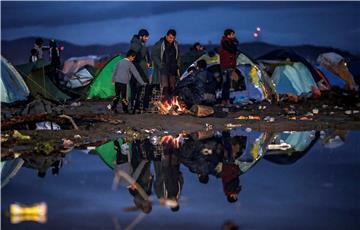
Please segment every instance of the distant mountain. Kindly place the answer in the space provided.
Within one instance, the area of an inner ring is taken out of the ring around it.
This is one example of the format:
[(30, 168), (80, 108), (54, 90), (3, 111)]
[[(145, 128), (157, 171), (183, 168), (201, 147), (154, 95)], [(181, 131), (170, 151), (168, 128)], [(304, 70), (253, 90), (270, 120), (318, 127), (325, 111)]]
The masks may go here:
[[(291, 46), (282, 46), (260, 42), (251, 42), (249, 43), (244, 43), (240, 44), (241, 51), (253, 58), (256, 58), (273, 50), (282, 48), (291, 49), (298, 53), (312, 63), (314, 63), (319, 54), (326, 52), (336, 52), (348, 59), (359, 59), (359, 56), (346, 51), (330, 47), (325, 47), (309, 45)], [(58, 44), (64, 46), (64, 50), (61, 54), (62, 61), (72, 57), (91, 55), (112, 55), (120, 53), (125, 53), (129, 47), (129, 43), (120, 43), (112, 45), (94, 45), (82, 46), (73, 44), (66, 41), (57, 41)], [(30, 51), (33, 46), (35, 38), (33, 37), (29, 37), (25, 38), (9, 41), (1, 41), (1, 54), (11, 62), (14, 64), (19, 64), (26, 63), (30, 55)], [(181, 44), (180, 49), (182, 53), (186, 52), (190, 49), (191, 45), (187, 44)], [(209, 44), (205, 46), (208, 51), (218, 47), (219, 45)], [(44, 39), (46, 45), (50, 39)]]

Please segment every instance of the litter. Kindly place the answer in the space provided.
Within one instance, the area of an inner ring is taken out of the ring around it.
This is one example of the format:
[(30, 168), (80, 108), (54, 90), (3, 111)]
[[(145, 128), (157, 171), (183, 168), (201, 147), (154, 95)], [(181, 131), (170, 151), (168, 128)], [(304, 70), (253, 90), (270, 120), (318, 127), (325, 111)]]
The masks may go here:
[(14, 138), (17, 138), (23, 140), (29, 140), (32, 138), (28, 135), (24, 135), (19, 132), (20, 131), (14, 130), (13, 135)]
[(329, 106), (325, 104), (321, 106), (323, 107), (321, 108), (325, 108), (324, 109), (328, 107)]
[(352, 111), (350, 110), (346, 110), (344, 113), (347, 115), (351, 115), (352, 113)]
[(318, 114), (319, 113), (319, 109), (315, 108), (312, 110), (313, 115), (314, 114)]
[(36, 130), (61, 130), (60, 126), (57, 124), (53, 122), (45, 121), (43, 122), (37, 122), (36, 125)]
[[(81, 106), (81, 102), (74, 102), (70, 104), (70, 106), (75, 107)], [(111, 107), (110, 106), (110, 108), (111, 108)]]
[(352, 113), (354, 114), (358, 114), (359, 112), (359, 110), (353, 110)]
[(81, 136), (77, 134), (75, 135), (74, 136), (75, 139), (80, 139), (81, 137)]
[(254, 116), (251, 115), (247, 116), (240, 116), (237, 118), (235, 119), (242, 120), (261, 120), (260, 116)]
[(228, 128), (233, 128), (240, 127), (243, 125), (239, 124), (235, 124), (230, 123), (226, 124), (227, 129)]
[(248, 128), (245, 129), (245, 131), (249, 133), (250, 131), (251, 133), (252, 129), (248, 127)]

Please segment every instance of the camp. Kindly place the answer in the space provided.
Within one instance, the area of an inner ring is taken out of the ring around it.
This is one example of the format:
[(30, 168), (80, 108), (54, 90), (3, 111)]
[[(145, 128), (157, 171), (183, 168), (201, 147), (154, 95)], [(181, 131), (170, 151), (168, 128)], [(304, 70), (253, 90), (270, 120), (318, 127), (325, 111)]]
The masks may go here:
[(257, 61), (261, 63), (263, 68), (271, 77), (272, 82), (275, 84), (276, 94), (290, 94), (298, 96), (309, 95), (319, 90), (318, 84), (319, 86), (320, 84), (322, 89), (328, 89), (329, 85), (326, 79), (318, 73), (314, 67), (302, 57), (291, 51), (285, 50), (276, 50), (257, 58)]
[(29, 95), (30, 92), (25, 82), (22, 77), (11, 63), (8, 62), (5, 58), (1, 56), (1, 80), (0, 84), (1, 94), (1, 102), (8, 103), (13, 103), (19, 101), (25, 101)]

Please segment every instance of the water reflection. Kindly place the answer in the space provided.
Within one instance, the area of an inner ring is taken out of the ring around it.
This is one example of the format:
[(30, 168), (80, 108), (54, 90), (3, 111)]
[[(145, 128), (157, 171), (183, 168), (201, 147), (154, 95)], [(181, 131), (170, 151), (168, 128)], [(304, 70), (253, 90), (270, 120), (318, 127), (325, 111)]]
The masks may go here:
[(212, 130), (193, 133), (189, 135), (181, 133), (177, 136), (168, 135), (160, 137), (153, 135), (141, 140), (130, 141), (125, 138), (121, 138), (96, 148), (93, 154), (98, 154), (107, 166), (114, 170), (115, 174), (113, 187), (116, 188), (120, 185), (128, 190), (133, 198), (134, 210), (138, 209), (146, 213), (150, 213), (152, 209), (152, 203), (150, 197), (152, 193), (152, 187), (160, 205), (169, 207), (173, 211), (178, 211), (180, 207), (180, 197), (184, 182), (184, 179), (179, 165), (183, 165), (192, 173), (196, 174), (200, 183), (207, 184), (211, 177), (221, 180), (223, 193), (226, 200), (231, 203), (236, 202), (241, 191), (240, 176), (247, 172), (263, 158), (274, 163), (283, 164), (291, 164), (303, 157), (316, 142), (320, 136), (318, 131), (272, 133), (268, 132), (247, 132), (242, 129), (238, 128), (221, 132)]
[[(237, 204), (246, 202), (245, 197), (249, 198), (247, 191), (259, 189), (254, 187), (269, 182), (264, 182), (266, 178), (270, 178), (274, 187), (278, 186), (274, 175), (267, 177), (263, 175), (255, 180), (250, 181), (243, 176), (249, 172), (264, 171), (264, 164), (258, 162), (270, 162), (269, 165), (278, 164), (296, 164), (315, 146), (327, 148), (338, 148), (345, 143), (348, 137), (348, 133), (343, 131), (325, 131), (287, 132), (276, 133), (268, 132), (247, 132), (240, 128), (224, 131), (211, 130), (173, 136), (169, 135), (162, 136), (150, 135), (146, 138), (135, 140), (121, 138), (98, 147), (87, 156), (103, 163), (96, 173), (87, 176), (88, 181), (81, 177), (81, 185), (94, 183), (98, 180), (105, 181), (101, 184), (109, 190), (113, 178), (113, 187), (117, 195), (121, 194), (122, 199), (129, 199), (130, 204), (124, 204), (126, 212), (138, 211), (140, 220), (149, 213), (158, 215), (160, 209), (168, 213), (176, 212), (180, 213), (188, 211), (190, 200), (185, 198), (192, 195), (191, 206), (195, 203), (194, 199), (202, 199), (201, 194), (197, 193), (195, 183), (201, 185), (203, 189), (217, 186), (220, 193), (216, 193), (217, 198), (211, 197), (213, 203), (219, 198), (219, 208), (226, 208), (228, 202)], [(49, 179), (56, 178), (48, 172), (56, 175), (64, 175), (63, 181), (71, 185), (58, 192), (70, 191), (76, 185), (71, 182), (73, 174), (65, 174), (62, 170), (66, 171), (70, 167), (80, 167), (77, 165), (66, 164), (64, 157), (71, 161), (71, 154), (67, 156), (62, 153), (50, 156), (35, 155), (31, 154), (6, 163), (2, 161), (2, 182), (4, 177), (15, 175), (13, 170), (22, 166), (36, 170), (33, 176), (37, 174), (40, 176), (38, 180), (49, 183)], [(91, 189), (69, 193), (68, 197), (76, 197), (81, 194), (85, 196), (84, 200), (91, 199), (100, 190), (91, 187)], [(320, 181), (324, 188), (334, 188), (336, 183), (328, 179)], [(101, 206), (104, 210), (108, 206), (119, 208), (119, 203), (110, 204), (109, 202)], [(251, 204), (260, 197), (260, 207), (266, 198), (262, 195), (251, 200)], [(54, 216), (53, 202), (51, 196), (49, 201), (50, 213)], [(35, 200), (29, 202), (40, 202), (41, 192)], [(79, 164), (84, 168), (92, 168), (92, 164), (84, 165)], [(291, 178), (286, 178), (285, 183), (291, 184)], [(50, 189), (51, 194), (56, 193), (54, 189)], [(209, 204), (201, 203), (205, 208)], [(108, 172), (100, 175), (99, 171)], [(309, 171), (308, 176), (316, 171)], [(308, 173), (302, 170), (301, 175)], [(194, 176), (189, 178), (189, 172)], [(310, 193), (316, 196), (320, 193)], [(123, 224), (125, 219), (119, 219)], [(271, 174), (270, 170), (264, 172)], [(31, 182), (26, 186), (32, 186)], [(7, 197), (5, 202), (11, 199)], [(342, 167), (341, 172), (345, 171)], [(225, 214), (230, 216), (234, 214)]]

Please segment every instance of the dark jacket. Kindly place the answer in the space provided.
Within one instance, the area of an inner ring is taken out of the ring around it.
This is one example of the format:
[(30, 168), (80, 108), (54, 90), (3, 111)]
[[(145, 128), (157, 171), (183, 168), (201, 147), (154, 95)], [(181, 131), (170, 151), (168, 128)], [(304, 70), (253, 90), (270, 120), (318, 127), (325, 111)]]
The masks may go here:
[(230, 39), (225, 36), (224, 35), (221, 41), (221, 45), (219, 55), (220, 53), (220, 66), (222, 70), (224, 70), (230, 68), (235, 68), (236, 66), (236, 61), (238, 53), (238, 47), (237, 49), (238, 44), (239, 44), (237, 39)]
[[(159, 41), (155, 43), (152, 49), (152, 53), (151, 57), (153, 62), (153, 84), (159, 84), (159, 81), (160, 71), (164, 69), (165, 67), (164, 57), (165, 49), (165, 37), (164, 37), (159, 40)], [(180, 67), (180, 53), (177, 41), (174, 41), (174, 44), (176, 52), (176, 59), (178, 67), (179, 69)]]
[(138, 71), (140, 75), (145, 82), (148, 82), (147, 69), (147, 63), (149, 63), (148, 56), (147, 52), (148, 54), (147, 48), (144, 43), (141, 42), (139, 37), (138, 35), (134, 35), (131, 41), (130, 48), (130, 49), (135, 51), (136, 53), (136, 57), (133, 63)]

